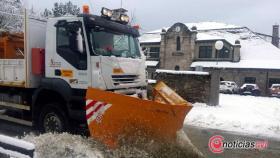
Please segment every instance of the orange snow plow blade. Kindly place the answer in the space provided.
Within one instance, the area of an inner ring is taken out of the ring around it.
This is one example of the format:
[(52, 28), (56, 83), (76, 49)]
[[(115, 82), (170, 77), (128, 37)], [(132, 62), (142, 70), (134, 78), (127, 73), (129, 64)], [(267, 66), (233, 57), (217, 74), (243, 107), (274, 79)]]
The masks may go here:
[(144, 100), (128, 96), (91, 88), (87, 89), (87, 101), (86, 110), (88, 126), (90, 131), (91, 137), (103, 143), (111, 148), (116, 148), (119, 144), (120, 139), (124, 139), (137, 136), (144, 137), (156, 141), (169, 143), (170, 142), (175, 142), (176, 138), (176, 132), (182, 128), (185, 117), (192, 107), (192, 105), (183, 99), (163, 83), (161, 82), (154, 87), (154, 101)]

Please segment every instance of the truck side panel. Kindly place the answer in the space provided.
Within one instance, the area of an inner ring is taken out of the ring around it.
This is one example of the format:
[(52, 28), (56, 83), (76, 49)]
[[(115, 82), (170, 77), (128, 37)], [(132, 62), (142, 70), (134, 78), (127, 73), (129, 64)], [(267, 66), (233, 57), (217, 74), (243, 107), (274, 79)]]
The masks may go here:
[[(39, 84), (40, 78), (44, 76), (36, 75), (32, 74), (32, 48), (45, 48), (46, 25), (45, 21), (29, 18), (25, 22), (25, 27), (24, 31), (19, 33), (11, 32), (0, 32), (0, 85), (5, 86), (14, 87), (37, 88)], [(24, 40), (22, 39), (24, 34)]]
[(32, 74), (32, 48), (45, 48), (46, 34), (46, 21), (39, 20), (30, 18), (27, 21), (26, 45), (27, 49), (26, 58), (26, 64), (27, 66), (26, 75), (27, 80), (26, 85), (27, 88), (36, 88), (39, 86), (39, 82), (42, 76)]
[(7, 86), (13, 86), (20, 87), (24, 87), (25, 81), (25, 60), (23, 59), (0, 59), (0, 85)]

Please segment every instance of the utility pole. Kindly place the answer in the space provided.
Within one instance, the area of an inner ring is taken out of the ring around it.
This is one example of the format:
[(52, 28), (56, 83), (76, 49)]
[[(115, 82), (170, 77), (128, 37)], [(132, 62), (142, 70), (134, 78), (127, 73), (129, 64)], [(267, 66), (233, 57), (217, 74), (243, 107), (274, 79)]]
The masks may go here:
[(121, 9), (123, 6), (123, 0), (121, 0)]

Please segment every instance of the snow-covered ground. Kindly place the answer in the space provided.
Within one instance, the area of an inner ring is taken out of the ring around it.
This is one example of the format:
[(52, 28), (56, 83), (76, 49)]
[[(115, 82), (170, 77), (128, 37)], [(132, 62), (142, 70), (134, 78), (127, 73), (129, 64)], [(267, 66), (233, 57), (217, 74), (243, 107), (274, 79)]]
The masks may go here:
[(207, 106), (206, 104), (198, 103), (194, 104), (194, 107), (191, 111), (187, 116), (185, 120), (185, 125), (190, 125), (208, 128), (218, 129), (222, 130), (238, 132), (246, 134), (250, 134), (263, 136), (276, 138), (280, 139), (280, 99), (276, 98), (261, 97), (230, 95), (220, 94), (220, 105), (215, 107)]

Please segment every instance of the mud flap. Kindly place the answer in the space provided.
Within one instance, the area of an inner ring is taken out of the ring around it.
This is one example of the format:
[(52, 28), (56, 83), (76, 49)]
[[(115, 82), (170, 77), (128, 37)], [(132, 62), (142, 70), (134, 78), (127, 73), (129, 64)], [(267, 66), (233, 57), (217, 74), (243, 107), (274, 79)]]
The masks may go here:
[(91, 136), (111, 148), (116, 148), (123, 139), (132, 138), (136, 136), (144, 137), (148, 139), (167, 143), (176, 141), (176, 132), (182, 129), (185, 117), (192, 107), (192, 105), (180, 97), (163, 83), (160, 83), (155, 86), (155, 97), (156, 101), (143, 100), (136, 98), (114, 93), (92, 88), (87, 89), (86, 117)]

